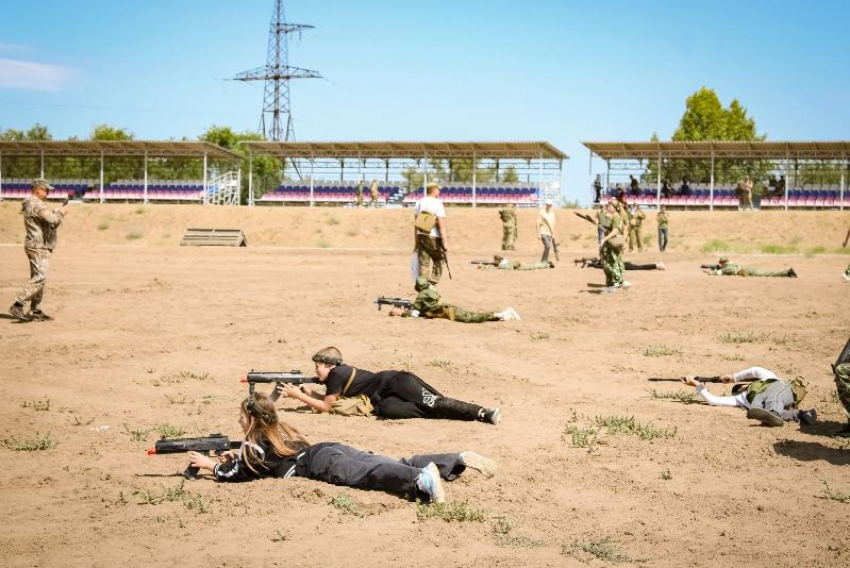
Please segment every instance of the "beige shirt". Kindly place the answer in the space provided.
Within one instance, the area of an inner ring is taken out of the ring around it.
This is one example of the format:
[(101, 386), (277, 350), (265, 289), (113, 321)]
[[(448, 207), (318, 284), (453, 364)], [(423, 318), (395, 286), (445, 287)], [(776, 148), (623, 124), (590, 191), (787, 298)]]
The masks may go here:
[(44, 201), (36, 197), (32, 197), (23, 201), (22, 205), (26, 234), (24, 245), (26, 249), (45, 249), (51, 251), (55, 248), (57, 239), (56, 229), (62, 222), (64, 215), (59, 209), (51, 210)]
[(542, 237), (542, 236), (546, 235), (554, 237), (554, 231), (556, 222), (555, 217), (555, 211), (553, 207), (548, 213), (545, 208), (540, 210), (537, 220), (537, 225), (538, 235)]

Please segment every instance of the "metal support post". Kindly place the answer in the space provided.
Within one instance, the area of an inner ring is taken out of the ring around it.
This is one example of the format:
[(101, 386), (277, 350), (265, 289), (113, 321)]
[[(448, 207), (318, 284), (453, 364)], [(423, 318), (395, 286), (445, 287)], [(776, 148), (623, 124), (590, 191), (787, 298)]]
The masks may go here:
[(207, 186), (208, 182), (207, 176), (208, 164), (208, 155), (205, 150), (203, 158), (203, 203), (204, 205), (208, 204), (208, 190)]
[(314, 174), (315, 156), (311, 155), (311, 159), (310, 161), (311, 165), (310, 182), (310, 207), (314, 207)]
[(660, 210), (661, 202), (660, 204), (661, 196), (661, 182), (662, 158), (662, 154), (660, 150), (658, 154), (657, 173), (657, 210), (661, 211)]
[(343, 181), (344, 177), (345, 160), (343, 157), (340, 161), (340, 181)]
[(428, 174), (428, 161), (427, 154), (424, 159), (425, 164), (424, 168), (423, 187), (423, 198), (426, 194), (427, 196)]
[(3, 199), (2, 188), (2, 152), (0, 152), (0, 201), (4, 200)]
[(148, 203), (148, 158), (148, 152), (149, 151), (145, 150), (144, 157), (144, 176), (143, 195), (143, 199), (144, 205)]
[[(538, 195), (540, 195), (542, 189), (543, 183), (543, 161), (542, 154), (540, 154), (538, 164)], [(497, 172), (498, 170), (498, 160), (497, 162)], [(546, 197), (548, 199), (548, 192)], [(554, 234), (553, 237), (554, 239)]]
[(104, 153), (102, 149), (100, 157), (100, 181), (99, 198), (99, 202), (102, 204), (104, 201)]
[(605, 179), (606, 179), (604, 191), (606, 196), (607, 195), (610, 189), (610, 159), (606, 161), (606, 175)]
[(710, 211), (713, 211), (714, 207), (714, 196), (715, 174), (715, 153), (712, 149), (711, 158), (711, 162), (710, 185)]
[(477, 182), (476, 169), (477, 171), (476, 162), (476, 156), (473, 150), (472, 165), (472, 207), (476, 209), (477, 203)]
[(385, 183), (388, 183), (389, 179), (389, 159), (385, 159)]
[(254, 206), (253, 176), (253, 151), (249, 146), (249, 155), (248, 188), (248, 206)]
[(44, 165), (45, 159), (44, 154), (44, 150), (42, 149), (40, 153), (40, 178), (44, 179), (45, 175), (45, 169)]
[(844, 166), (841, 171), (840, 188), (840, 210), (843, 211), (844, 209), (845, 181), (845, 174), (848, 168), (848, 163), (844, 160)]
[(788, 166), (790, 163), (790, 156), (786, 154), (786, 160), (784, 169), (785, 173), (785, 185), (784, 206), (784, 210), (787, 211), (788, 209), (789, 189), (790, 181), (790, 177), (788, 174)]

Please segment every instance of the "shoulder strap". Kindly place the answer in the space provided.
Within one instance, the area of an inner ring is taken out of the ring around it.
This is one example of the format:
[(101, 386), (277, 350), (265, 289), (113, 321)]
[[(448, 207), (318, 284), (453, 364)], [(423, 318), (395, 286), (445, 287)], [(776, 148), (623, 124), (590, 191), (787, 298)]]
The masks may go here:
[(357, 369), (353, 367), (352, 366), (352, 371), (341, 393), (340, 397), (345, 397), (345, 396), (351, 385), (356, 375)]

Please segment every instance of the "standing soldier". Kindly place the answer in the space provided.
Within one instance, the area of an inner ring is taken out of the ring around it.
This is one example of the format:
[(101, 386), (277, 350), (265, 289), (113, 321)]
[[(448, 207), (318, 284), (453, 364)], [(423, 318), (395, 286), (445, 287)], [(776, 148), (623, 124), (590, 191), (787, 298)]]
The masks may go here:
[(515, 243), (517, 236), (517, 220), (515, 204), (509, 204), (499, 210), (499, 214), (503, 224), (502, 250), (515, 250)]
[(371, 204), (373, 208), (377, 207), (378, 203), (379, 195), (379, 188), (377, 180), (373, 180), (370, 189)]
[(638, 205), (633, 203), (629, 210), (629, 252), (633, 251), (635, 243), (637, 244), (638, 251), (642, 253), (641, 229), (643, 220), (647, 217)]
[(362, 206), (363, 202), (363, 194), (365, 182), (362, 179), (358, 184), (356, 191), (356, 205), (358, 208)]
[(622, 250), (625, 244), (622, 218), (617, 214), (613, 199), (606, 206), (606, 213), (610, 220), (609, 224), (606, 229), (606, 235), (603, 240), (601, 248), (601, 255), (606, 281), (606, 288), (604, 293), (610, 294), (614, 292), (616, 287), (627, 287), (631, 285), (624, 280), (624, 268), (622, 258)]
[(839, 401), (842, 403), (848, 422), (844, 428), (835, 434), (836, 436), (850, 438), (850, 363), (845, 362), (833, 367), (834, 378), (836, 386)]
[(598, 246), (601, 247), (604, 238), (610, 225), (611, 219), (606, 213), (606, 205), (598, 204), (595, 217), (598, 235)]
[[(57, 209), (50, 210), (45, 202), (48, 192), (54, 188), (44, 179), (38, 178), (32, 182), (32, 197), (25, 200), (22, 204), (26, 234), (24, 245), (30, 266), (30, 281), (16, 297), (14, 303), (9, 310), (9, 314), (22, 321), (40, 321), (50, 319), (40, 308), (49, 271), (51, 254), (57, 243), (57, 227), (62, 223), (68, 207), (67, 202)], [(31, 301), (31, 311), (26, 315), (24, 309), (27, 301)]]
[[(426, 189), (427, 195), (417, 202), (415, 208), (415, 249), (418, 253), (419, 275), (427, 278), (434, 284), (438, 283), (442, 275), (444, 260), (447, 249), (446, 243), (447, 233), (445, 207), (439, 199), (441, 188), (437, 183), (429, 183)], [(433, 261), (433, 267), (429, 278), (429, 266)]]
[(666, 206), (662, 204), (657, 215), (658, 231), (658, 244), (660, 252), (665, 252), (668, 241), (668, 234), (669, 216), (666, 210)]

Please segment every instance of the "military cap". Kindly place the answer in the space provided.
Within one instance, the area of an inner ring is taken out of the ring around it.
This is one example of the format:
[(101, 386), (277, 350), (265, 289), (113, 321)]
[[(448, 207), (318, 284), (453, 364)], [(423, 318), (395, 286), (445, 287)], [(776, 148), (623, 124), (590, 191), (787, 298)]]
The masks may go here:
[(49, 191), (54, 189), (45, 178), (35, 178), (32, 183), (32, 189), (42, 188)]

